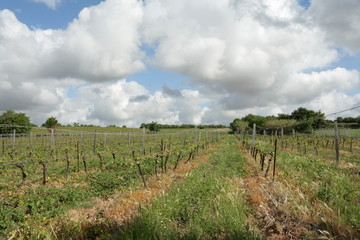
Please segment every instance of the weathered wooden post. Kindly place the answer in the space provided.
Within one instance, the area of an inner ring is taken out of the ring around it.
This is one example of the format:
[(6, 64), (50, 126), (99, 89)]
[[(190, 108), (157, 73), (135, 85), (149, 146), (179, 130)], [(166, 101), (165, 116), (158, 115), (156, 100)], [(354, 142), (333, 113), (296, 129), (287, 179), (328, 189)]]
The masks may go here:
[(104, 133), (104, 138), (103, 143), (104, 147), (106, 145), (107, 137), (107, 133)]
[(272, 178), (273, 182), (275, 177), (276, 163), (277, 149), (277, 139), (275, 139), (274, 150), (274, 155), (273, 162), (274, 160), (273, 167), (273, 180)]
[(142, 130), (142, 154), (145, 155), (145, 127), (143, 127)]
[[(5, 153), (5, 139), (2, 139), (2, 154), (3, 156)], [(2, 134), (1, 137), (2, 138)]]
[(94, 137), (94, 142), (93, 147), (94, 155), (96, 153), (96, 149), (97, 139), (97, 130), (95, 130)]
[(256, 134), (256, 125), (254, 122), (253, 126), (252, 139), (252, 146), (254, 147), (255, 146)]
[(16, 129), (13, 130), (12, 143), (12, 148), (14, 151), (15, 144), (16, 130)]
[(338, 125), (336, 120), (335, 122), (335, 147), (336, 157), (336, 161), (338, 164), (340, 160), (339, 145), (339, 140)]
[(130, 132), (128, 132), (128, 146), (129, 148), (131, 143), (130, 138)]
[(50, 142), (52, 149), (54, 146), (54, 130), (55, 129), (51, 128)]
[(295, 139), (295, 129), (292, 129), (292, 138)]
[(79, 142), (78, 140), (76, 145), (77, 151), (77, 172), (81, 171), (80, 170), (80, 153)]
[(265, 141), (266, 131), (267, 130), (263, 129), (263, 141)]
[(195, 124), (194, 133), (194, 144), (197, 144), (197, 127)]

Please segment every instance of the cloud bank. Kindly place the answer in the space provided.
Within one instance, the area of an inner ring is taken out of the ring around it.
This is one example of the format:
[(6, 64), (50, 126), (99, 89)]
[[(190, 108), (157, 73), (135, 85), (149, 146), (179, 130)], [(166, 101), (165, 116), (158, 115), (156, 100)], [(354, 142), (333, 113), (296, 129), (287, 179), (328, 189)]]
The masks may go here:
[[(13, 12), (6, 10), (0, 11), (0, 110), (13, 109), (27, 112), (35, 123), (41, 124), (50, 116), (55, 116), (63, 123), (81, 122), (105, 125), (110, 124), (137, 126), (142, 122), (157, 121), (163, 123), (228, 123), (234, 118), (250, 113), (267, 115), (293, 111), (296, 107), (303, 106), (328, 113), (350, 107), (359, 102), (359, 88), (360, 78), (359, 69), (349, 69), (330, 66), (340, 60), (342, 50), (351, 55), (359, 54), (360, 32), (360, 4), (357, 0), (326, 1), (313, 0), (307, 11), (294, 0), (265, 1), (261, 0), (200, 0), (196, 1), (156, 0), (139, 1), (133, 0), (107, 0), (98, 5), (83, 9), (66, 29), (30, 29), (18, 20)], [(127, 76), (145, 69), (150, 65), (166, 71), (173, 71), (192, 78), (191, 89), (172, 89), (166, 86), (152, 93), (139, 83), (125, 80)], [(61, 1), (42, 1), (55, 8)], [(69, 89), (77, 89), (75, 96), (68, 96)], [(144, 46), (151, 47), (153, 54), (144, 51)]]

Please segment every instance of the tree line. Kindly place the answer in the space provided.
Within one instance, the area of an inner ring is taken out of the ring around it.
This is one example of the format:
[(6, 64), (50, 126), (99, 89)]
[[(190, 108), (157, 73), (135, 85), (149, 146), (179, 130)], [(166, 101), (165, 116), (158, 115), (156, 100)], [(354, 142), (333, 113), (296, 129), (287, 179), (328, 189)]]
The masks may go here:
[(200, 129), (217, 128), (227, 128), (230, 126), (227, 126), (219, 124), (198, 125), (190, 124), (182, 124), (178, 125), (174, 124), (160, 124), (154, 121), (150, 123), (142, 123), (140, 126), (140, 128), (145, 128), (150, 130), (151, 131), (160, 131), (160, 129), (185, 129), (194, 128), (196, 127)]
[[(243, 131), (247, 129), (252, 129), (254, 123), (256, 126), (256, 131), (267, 130), (277, 130), (283, 128), (284, 132), (289, 132), (293, 129), (298, 132), (309, 133), (317, 129), (328, 127), (332, 126), (334, 122), (330, 120), (325, 120), (325, 114), (320, 111), (315, 111), (311, 110), (301, 107), (288, 114), (281, 113), (276, 116), (264, 116), (249, 114), (242, 118), (238, 118), (234, 119), (232, 123), (230, 123), (230, 127), (233, 132), (237, 131), (239, 132)], [(341, 123), (347, 123), (356, 128), (360, 126), (360, 115), (356, 118), (349, 117), (345, 118), (338, 118), (337, 121)]]
[[(278, 116), (264, 116), (249, 114), (241, 118), (236, 118), (229, 124), (232, 131), (242, 131), (247, 128), (251, 128), (255, 122), (258, 131), (265, 129), (273, 130), (283, 128), (285, 132), (293, 129), (299, 132), (308, 133), (316, 129), (332, 126), (333, 121), (325, 119), (325, 114), (320, 111), (315, 111), (300, 107), (289, 114), (279, 113)], [(0, 115), (0, 134), (11, 133), (16, 129), (16, 133), (29, 133), (32, 126), (33, 127), (37, 127), (37, 125), (31, 123), (29, 117), (24, 113), (17, 113), (12, 110), (7, 110)], [(148, 123), (141, 123), (140, 128), (144, 127), (152, 131), (158, 131), (161, 129), (177, 129), (194, 128), (196, 127), (200, 129), (213, 128), (228, 128), (229, 126), (218, 124), (197, 125), (191, 124), (182, 124), (178, 125), (174, 124), (160, 124), (156, 122), (152, 122)], [(339, 117), (335, 120), (340, 124), (353, 128), (360, 128), (360, 116), (356, 117)], [(51, 128), (62, 126), (55, 117), (49, 117), (42, 125), (42, 127)], [(73, 126), (95, 126), (93, 125), (85, 125), (74, 122)], [(114, 125), (109, 125), (113, 127)]]
[[(16, 133), (29, 133), (32, 127), (36, 127), (38, 126), (30, 122), (30, 118), (24, 113), (16, 113), (15, 111), (11, 110), (7, 110), (0, 115), (0, 124), (3, 126), (0, 126), (0, 134), (3, 134), (12, 133), (15, 129)], [(54, 128), (60, 125), (58, 121), (55, 117), (49, 117), (42, 125), (42, 127), (50, 128)]]

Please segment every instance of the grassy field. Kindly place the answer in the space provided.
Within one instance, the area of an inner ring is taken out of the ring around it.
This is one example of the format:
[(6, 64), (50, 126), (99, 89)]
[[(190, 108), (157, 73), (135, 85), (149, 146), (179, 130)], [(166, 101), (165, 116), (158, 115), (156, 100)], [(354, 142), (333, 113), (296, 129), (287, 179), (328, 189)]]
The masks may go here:
[[(335, 155), (331, 137), (306, 136), (278, 138), (275, 176), (273, 176), (275, 136), (258, 136), (255, 147), (251, 144), (251, 137), (228, 135), (215, 131), (184, 131), (159, 135), (145, 134), (145, 155), (142, 148), (142, 135), (108, 135), (106, 140), (99, 138), (94, 152), (94, 136), (90, 135), (86, 138), (63, 136), (55, 140), (57, 146), (53, 150), (46, 139), (45, 143), (24, 141), (16, 150), (10, 149), (1, 157), (0, 177), (0, 226), (3, 238), (58, 239), (359, 239), (360, 219), (360, 145), (356, 138), (342, 138), (340, 148), (341, 161), (338, 165), (334, 160)], [(26, 177), (24, 181), (21, 168), (12, 162), (22, 164)], [(45, 162), (46, 174), (44, 179), (44, 166)], [(263, 155), (263, 168), (260, 164)]]
[[(288, 207), (282, 210), (281, 214), (288, 213), (289, 216), (296, 216), (300, 222), (304, 223), (302, 227), (312, 238), (318, 234), (317, 237), (341, 239), (358, 239), (360, 226), (360, 161), (359, 163), (360, 149), (359, 142), (349, 138), (342, 138), (340, 142), (340, 163), (335, 162), (335, 153), (334, 146), (329, 142), (334, 138), (322, 138), (316, 137), (305, 136), (294, 139), (287, 137), (282, 142), (279, 137), (277, 150), (276, 167), (277, 193), (273, 193), (276, 203), (277, 208), (282, 204)], [(261, 168), (261, 157), (262, 152), (268, 152), (274, 149), (274, 139), (269, 137), (258, 139), (255, 149), (258, 154), (257, 162), (253, 162), (257, 171)], [(268, 165), (273, 168), (273, 162), (274, 158), (272, 156), (265, 159), (265, 169), (257, 174), (264, 176)], [(245, 147), (252, 150), (251, 143), (245, 141)], [(257, 160), (253, 153), (253, 160)], [(267, 190), (271, 192), (272, 188)], [(289, 202), (293, 202), (289, 206)], [(283, 223), (280, 225), (287, 225)]]

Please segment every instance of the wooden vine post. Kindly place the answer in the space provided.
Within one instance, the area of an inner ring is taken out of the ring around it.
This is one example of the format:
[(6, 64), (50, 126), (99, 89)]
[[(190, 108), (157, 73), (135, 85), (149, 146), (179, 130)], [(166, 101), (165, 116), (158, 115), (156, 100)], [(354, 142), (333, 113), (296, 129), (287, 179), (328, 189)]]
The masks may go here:
[(54, 130), (52, 127), (51, 129), (50, 142), (51, 148), (54, 148)]
[(86, 174), (87, 172), (87, 167), (86, 156), (84, 155), (83, 154), (82, 159), (85, 172)]
[(97, 154), (99, 158), (99, 167), (102, 172), (103, 169), (103, 159), (102, 155), (98, 152)]
[(295, 139), (295, 129), (292, 129), (292, 138)]
[(130, 132), (128, 132), (128, 147), (130, 147), (131, 141), (130, 136)]
[(107, 141), (107, 133), (104, 133), (103, 146), (105, 146)]
[(156, 154), (154, 162), (154, 171), (157, 181), (159, 179), (158, 176), (158, 162), (159, 154)]
[(252, 139), (252, 146), (255, 147), (256, 133), (256, 125), (254, 122), (253, 126)]
[(14, 151), (15, 143), (16, 131), (14, 128), (13, 133), (12, 144), (12, 148)]
[(97, 130), (95, 130), (94, 137), (94, 143), (93, 148), (94, 154), (96, 154), (96, 150), (97, 136)]
[(70, 165), (70, 160), (68, 152), (68, 150), (66, 150), (66, 179), (69, 175)]
[(277, 149), (277, 139), (275, 139), (274, 150), (273, 165), (273, 180), (274, 182), (275, 175), (276, 165)]
[(197, 127), (195, 124), (194, 133), (194, 144), (197, 144)]
[(266, 131), (267, 130), (263, 129), (263, 141), (265, 141)]
[(5, 153), (5, 139), (2, 139), (2, 155), (6, 154)]
[(336, 161), (338, 164), (340, 160), (339, 145), (339, 140), (338, 125), (336, 120), (335, 122), (335, 147), (336, 157)]
[(77, 146), (76, 144), (77, 150), (77, 172), (81, 171), (80, 170), (80, 152), (79, 145), (79, 141), (77, 141)]
[(145, 127), (143, 127), (142, 130), (142, 154), (145, 155)]

